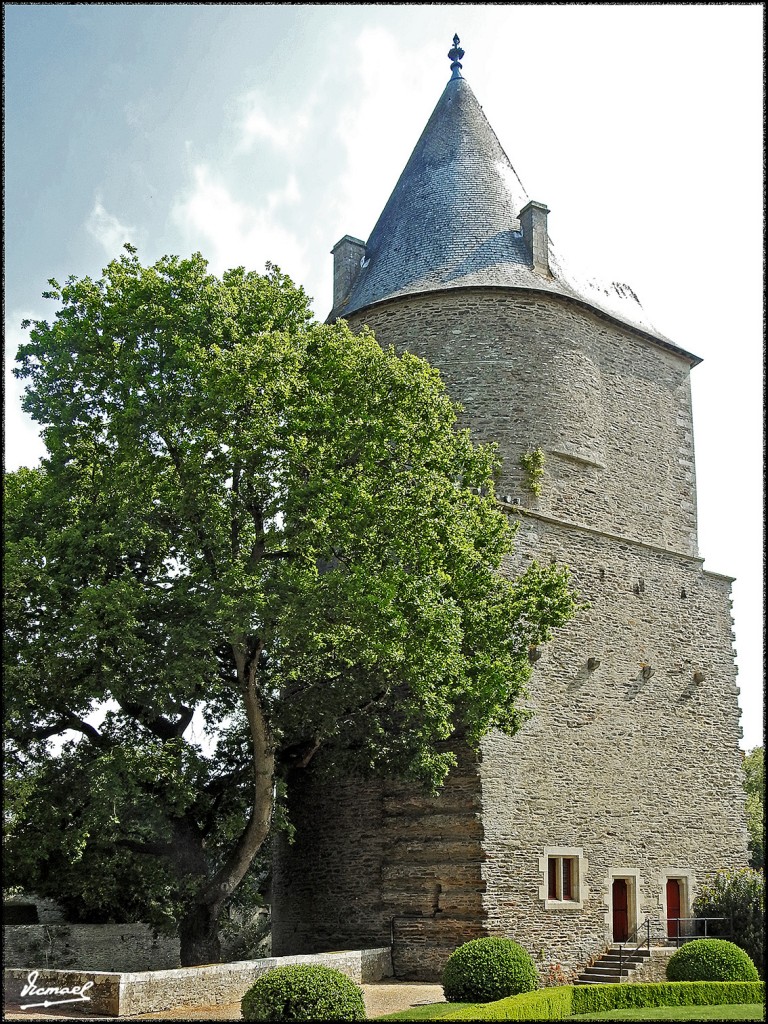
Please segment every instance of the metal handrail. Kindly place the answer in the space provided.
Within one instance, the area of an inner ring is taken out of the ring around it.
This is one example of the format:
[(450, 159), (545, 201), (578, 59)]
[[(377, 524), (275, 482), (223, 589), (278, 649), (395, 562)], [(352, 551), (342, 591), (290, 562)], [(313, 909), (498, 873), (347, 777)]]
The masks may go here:
[(619, 944), (619, 982), (623, 975), (623, 963), (624, 949), (638, 934), (643, 927), (646, 931), (646, 935), (644, 940), (638, 941), (635, 947), (635, 952), (644, 946), (650, 951), (650, 918), (646, 918), (645, 921), (638, 925), (634, 932), (630, 934), (624, 942)]
[[(669, 935), (667, 930), (667, 942), (674, 942), (679, 947), (682, 943), (698, 938), (710, 938), (709, 922), (730, 922), (730, 930), (724, 934), (721, 930), (716, 937), (725, 938), (732, 938), (734, 933), (733, 924), (733, 915), (729, 918), (724, 916), (716, 917), (687, 917), (667, 918), (667, 922), (678, 922), (677, 935)], [(683, 934), (684, 930), (680, 925), (693, 922), (694, 929), (698, 924), (703, 923), (704, 927), (703, 935), (697, 934), (695, 930), (690, 934)]]

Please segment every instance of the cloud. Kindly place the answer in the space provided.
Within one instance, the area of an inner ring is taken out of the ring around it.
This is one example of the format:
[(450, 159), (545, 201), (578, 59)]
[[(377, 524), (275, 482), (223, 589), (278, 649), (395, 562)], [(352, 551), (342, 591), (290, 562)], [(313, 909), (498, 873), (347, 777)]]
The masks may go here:
[[(338, 234), (349, 233), (364, 238), (368, 237), (412, 151), (441, 93), (443, 85), (434, 86), (434, 54), (430, 47), (410, 48), (385, 28), (362, 30), (351, 48), (349, 66), (352, 82), (336, 119), (337, 143), (345, 153), (345, 167), (338, 183), (339, 213), (345, 220), (337, 225)], [(397, 54), (397, 67), (392, 66), (392, 54)], [(448, 60), (444, 80), (448, 80)]]
[(172, 218), (185, 234), (192, 246), (201, 250), (206, 256), (213, 272), (219, 274), (229, 267), (240, 265), (261, 271), (266, 261), (275, 263), (298, 283), (302, 283), (309, 267), (306, 245), (280, 222), (286, 207), (300, 203), (301, 196), (295, 177), (289, 176), (284, 186), (267, 194), (259, 207), (236, 198), (224, 182), (217, 179), (209, 166), (200, 163), (193, 170), (193, 186), (173, 205)]
[(92, 210), (86, 223), (86, 228), (88, 232), (104, 249), (109, 256), (115, 257), (126, 242), (135, 241), (136, 228), (123, 224), (114, 216), (108, 213), (102, 203), (101, 199), (97, 196)]
[(259, 141), (266, 141), (276, 149), (282, 151), (295, 151), (300, 146), (310, 122), (310, 109), (295, 112), (288, 116), (268, 116), (266, 109), (273, 109), (273, 105), (258, 91), (251, 91), (240, 97), (239, 104), (242, 109), (239, 126), (240, 138), (236, 147), (236, 152), (241, 153), (250, 151)]

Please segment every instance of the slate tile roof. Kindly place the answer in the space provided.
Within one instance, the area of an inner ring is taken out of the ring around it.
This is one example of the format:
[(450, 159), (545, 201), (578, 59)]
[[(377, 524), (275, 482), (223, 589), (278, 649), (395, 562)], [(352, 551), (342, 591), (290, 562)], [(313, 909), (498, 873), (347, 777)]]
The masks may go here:
[(494, 287), (534, 289), (574, 298), (639, 329), (698, 363), (698, 358), (678, 348), (652, 325), (629, 286), (576, 280), (549, 244), (550, 276), (535, 272), (520, 228), (519, 213), (530, 199), (466, 80), (458, 74), (448, 82), (368, 240), (361, 266), (348, 295), (332, 310), (329, 319), (344, 317), (387, 299), (455, 287)]

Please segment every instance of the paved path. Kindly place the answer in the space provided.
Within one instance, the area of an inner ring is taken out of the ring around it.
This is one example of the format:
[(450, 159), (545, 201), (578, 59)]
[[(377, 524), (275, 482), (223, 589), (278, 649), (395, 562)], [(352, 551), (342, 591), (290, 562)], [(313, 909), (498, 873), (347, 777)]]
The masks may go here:
[[(221, 1006), (189, 1007), (119, 1018), (90, 1016), (72, 1013), (56, 1013), (54, 1008), (47, 1012), (39, 1012), (35, 1015), (29, 1011), (7, 1008), (3, 1018), (7, 1020), (25, 1020), (42, 1021), (61, 1020), (104, 1021), (181, 1020), (207, 1020), (240, 1021), (240, 1002)], [(372, 984), (362, 984), (368, 1019), (406, 1009), (412, 1006), (444, 1001), (442, 986), (438, 984), (430, 984), (415, 982), (399, 982), (393, 980)]]

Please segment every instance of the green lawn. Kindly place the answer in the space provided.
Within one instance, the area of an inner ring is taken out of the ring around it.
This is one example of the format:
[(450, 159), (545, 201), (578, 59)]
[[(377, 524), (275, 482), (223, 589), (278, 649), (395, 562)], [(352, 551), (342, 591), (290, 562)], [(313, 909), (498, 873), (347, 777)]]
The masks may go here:
[[(737, 1004), (712, 1006), (700, 1005), (622, 1009), (592, 1014), (572, 1016), (564, 1019), (570, 1021), (737, 1021), (763, 1021), (765, 1017), (764, 1006), (760, 1004)], [(448, 1003), (443, 1002), (413, 1008), (383, 1017), (375, 1018), (379, 1020), (394, 1020), (413, 1021), (437, 1020), (468, 1004)], [(482, 1005), (477, 1005), (478, 1021), (482, 1020)]]
[(714, 1006), (694, 1005), (671, 1007), (656, 1007), (621, 1009), (592, 1014), (570, 1016), (565, 1020), (572, 1021), (704, 1021), (708, 1020), (721, 1021), (731, 1020), (754, 1021), (763, 1021), (765, 1017), (763, 1004), (735, 1004)]
[(434, 1004), (422, 1005), (382, 1017), (374, 1018), (378, 1020), (437, 1020), (463, 1007), (472, 1004), (439, 1002)]

